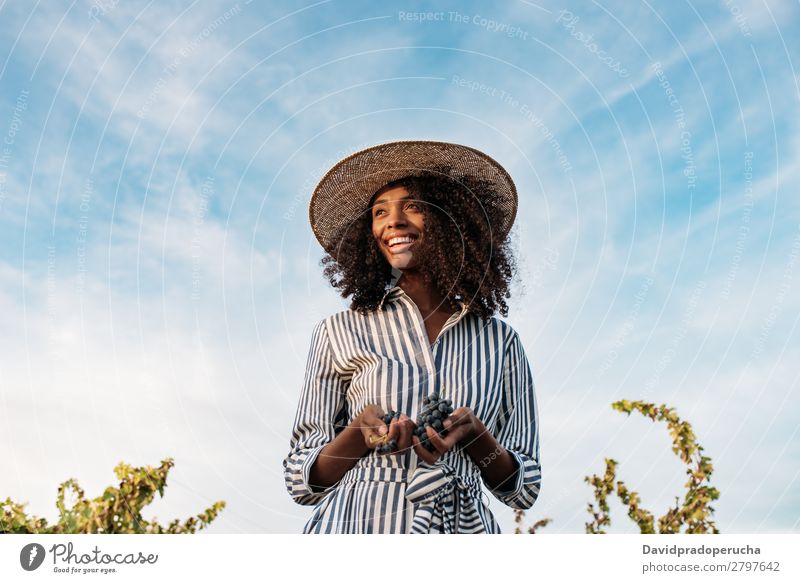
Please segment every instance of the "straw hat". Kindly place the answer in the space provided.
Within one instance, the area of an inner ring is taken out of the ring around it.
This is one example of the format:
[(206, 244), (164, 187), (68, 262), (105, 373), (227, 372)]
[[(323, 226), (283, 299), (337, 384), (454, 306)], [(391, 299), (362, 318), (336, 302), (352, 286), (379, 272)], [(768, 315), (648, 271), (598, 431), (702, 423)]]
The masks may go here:
[(323, 248), (335, 258), (336, 247), (344, 232), (345, 228), (364, 212), (374, 194), (388, 183), (404, 177), (418, 175), (425, 171), (441, 165), (451, 166), (456, 175), (491, 181), (499, 197), (499, 205), (503, 216), (501, 224), (494, 226), (504, 239), (514, 222), (517, 208), (517, 195), (516, 188), (508, 172), (496, 161), (482, 152), (470, 147), (452, 143), (433, 141), (396, 141), (376, 145), (357, 152), (341, 160), (326, 173), (314, 190), (309, 207), (309, 217), (313, 232)]

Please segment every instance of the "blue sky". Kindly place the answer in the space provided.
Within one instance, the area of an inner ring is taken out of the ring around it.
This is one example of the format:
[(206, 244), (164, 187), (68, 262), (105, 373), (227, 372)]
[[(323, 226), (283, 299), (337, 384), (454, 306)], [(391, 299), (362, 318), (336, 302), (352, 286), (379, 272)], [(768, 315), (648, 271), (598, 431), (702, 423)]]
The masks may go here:
[[(0, 452), (0, 496), (29, 502), (29, 511), (53, 519), (57, 484), (75, 476), (92, 496), (112, 481), (115, 463), (150, 464), (175, 456), (167, 497), (151, 507), (160, 520), (196, 513), (218, 498), (229, 502), (212, 532), (299, 532), (311, 510), (291, 503), (281, 476), (313, 324), (348, 305), (321, 278), (321, 250), (308, 227), (308, 200), (315, 183), (337, 159), (371, 144), (399, 139), (435, 139), (472, 145), (499, 160), (514, 177), (521, 198), (513, 238), (521, 265), (508, 321), (521, 334), (534, 373), (541, 418), (542, 493), (528, 519), (554, 518), (546, 533), (582, 532), (591, 492), (582, 477), (602, 472), (604, 456), (620, 460), (620, 475), (660, 517), (686, 482), (664, 427), (613, 412), (609, 404), (620, 397), (667, 403), (689, 422), (715, 465), (716, 519), (721, 532), (797, 532), (800, 513), (798, 406), (800, 235), (798, 109), (798, 4), (749, 1), (657, 3), (455, 2), (179, 3), (96, 2), (0, 5)], [(613, 504), (613, 532), (634, 532), (619, 504)], [(512, 512), (493, 499), (491, 507), (506, 529), (512, 528)]]

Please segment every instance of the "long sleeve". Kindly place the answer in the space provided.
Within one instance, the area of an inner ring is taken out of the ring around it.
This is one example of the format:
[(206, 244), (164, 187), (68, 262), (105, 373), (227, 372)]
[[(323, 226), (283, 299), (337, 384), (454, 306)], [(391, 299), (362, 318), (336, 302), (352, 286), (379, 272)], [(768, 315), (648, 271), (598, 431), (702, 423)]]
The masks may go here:
[(338, 435), (347, 424), (348, 415), (345, 397), (348, 383), (342, 380), (334, 365), (333, 355), (324, 320), (318, 323), (313, 330), (303, 386), (290, 440), (290, 451), (283, 462), (285, 483), (289, 494), (298, 505), (314, 505), (324, 498), (338, 483), (324, 489), (309, 484), (309, 473), (321, 449)]
[(518, 334), (515, 330), (504, 353), (503, 378), (503, 392), (500, 409), (495, 428), (496, 438), (515, 460), (518, 469), (515, 482), (490, 491), (496, 498), (511, 508), (524, 510), (533, 506), (539, 494), (541, 479), (541, 468), (539, 460), (538, 412), (533, 377), (531, 369)]

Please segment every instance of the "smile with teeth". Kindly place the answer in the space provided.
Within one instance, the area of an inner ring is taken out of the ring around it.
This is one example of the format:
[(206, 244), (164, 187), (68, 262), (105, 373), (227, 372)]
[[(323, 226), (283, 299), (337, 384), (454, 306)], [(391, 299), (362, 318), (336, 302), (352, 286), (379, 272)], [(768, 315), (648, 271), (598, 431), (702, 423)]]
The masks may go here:
[(408, 249), (413, 245), (417, 238), (408, 236), (404, 236), (400, 237), (393, 237), (387, 241), (387, 247), (394, 253), (402, 252)]

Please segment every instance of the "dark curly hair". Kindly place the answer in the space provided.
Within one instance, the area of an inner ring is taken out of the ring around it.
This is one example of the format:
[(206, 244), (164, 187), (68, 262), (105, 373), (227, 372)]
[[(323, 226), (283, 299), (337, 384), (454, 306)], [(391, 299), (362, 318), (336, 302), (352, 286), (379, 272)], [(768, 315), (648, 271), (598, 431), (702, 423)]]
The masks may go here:
[[(455, 311), (459, 300), (467, 303), (469, 311), (486, 321), (497, 312), (507, 318), (508, 308), (505, 299), (510, 297), (510, 283), (517, 268), (509, 240), (498, 232), (502, 214), (493, 182), (457, 175), (450, 166), (439, 166), (387, 184), (375, 194), (391, 186), (403, 186), (417, 199), (422, 201), (426, 244), (416, 252), (424, 282), (438, 291)], [(337, 259), (327, 253), (320, 262), (324, 269), (324, 277), (346, 298), (353, 295), (350, 309), (362, 312), (373, 311), (377, 309), (392, 278), (392, 268), (381, 253), (372, 234), (371, 199), (368, 208), (345, 227), (338, 237)]]

